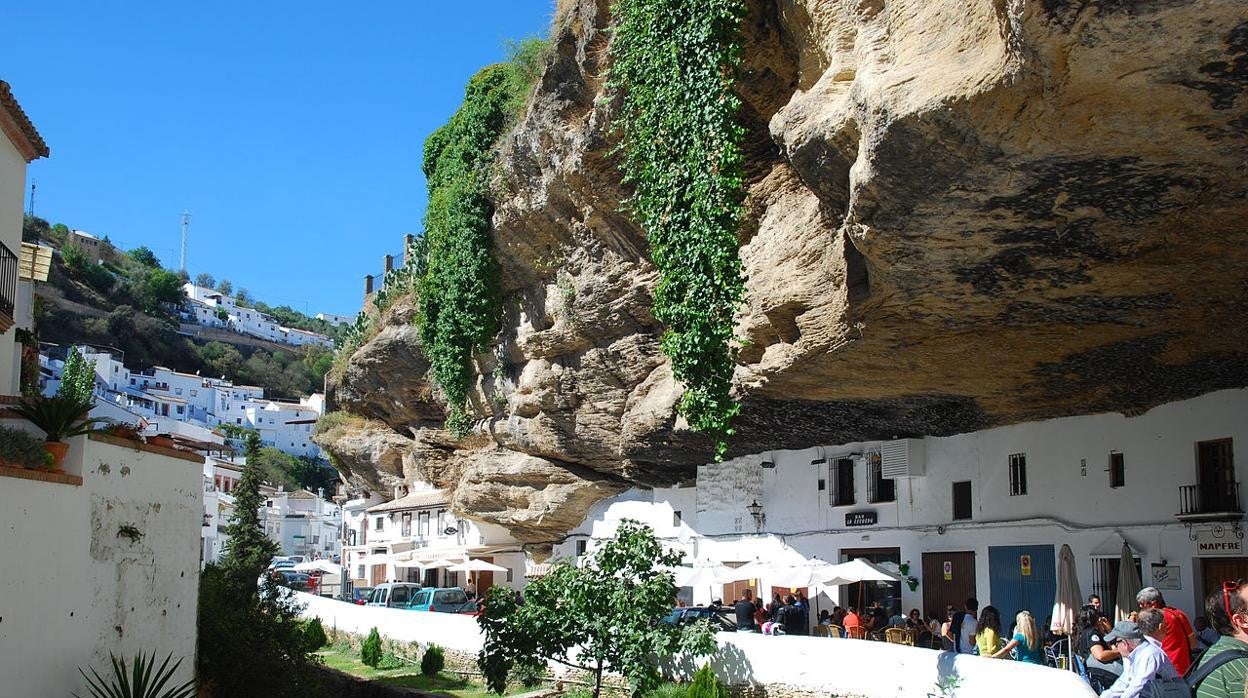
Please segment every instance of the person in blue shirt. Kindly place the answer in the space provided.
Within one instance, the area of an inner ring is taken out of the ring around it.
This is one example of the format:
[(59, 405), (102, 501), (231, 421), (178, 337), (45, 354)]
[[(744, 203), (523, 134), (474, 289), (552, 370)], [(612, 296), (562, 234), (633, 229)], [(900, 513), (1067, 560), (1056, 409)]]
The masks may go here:
[(1015, 630), (1013, 637), (1003, 648), (991, 656), (995, 658), (1003, 658), (1009, 656), (1011, 651), (1015, 650), (1016, 659), (1022, 662), (1045, 665), (1044, 649), (1041, 637), (1036, 628), (1034, 619), (1029, 611), (1023, 610), (1016, 615)]

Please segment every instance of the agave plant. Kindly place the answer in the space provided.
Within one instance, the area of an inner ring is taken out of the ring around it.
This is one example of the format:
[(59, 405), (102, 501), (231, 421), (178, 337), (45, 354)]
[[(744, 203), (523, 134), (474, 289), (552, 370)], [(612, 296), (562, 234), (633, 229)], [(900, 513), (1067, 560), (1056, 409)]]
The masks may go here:
[(24, 399), (12, 410), (44, 431), (48, 442), (59, 442), (71, 437), (88, 433), (104, 420), (87, 417), (92, 406), (73, 398), (60, 396), (50, 397), (38, 396)]
[[(194, 678), (181, 685), (172, 686), (168, 685), (181, 663), (182, 658), (169, 667), (172, 656), (171, 652), (159, 667), (155, 668), (155, 651), (146, 658), (141, 652), (134, 658), (132, 667), (128, 667), (125, 659), (118, 659), (110, 652), (113, 675), (108, 681), (92, 668), (90, 676), (80, 668), (80, 672), (87, 682), (91, 698), (192, 698), (196, 691)], [(74, 693), (75, 698), (82, 698), (79, 694)]]

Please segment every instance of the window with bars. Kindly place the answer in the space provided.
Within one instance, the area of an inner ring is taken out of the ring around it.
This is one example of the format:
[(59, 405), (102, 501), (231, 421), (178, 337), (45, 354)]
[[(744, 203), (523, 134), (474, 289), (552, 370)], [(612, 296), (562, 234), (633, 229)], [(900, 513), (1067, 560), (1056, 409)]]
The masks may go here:
[(1117, 452), (1111, 452), (1109, 455), (1109, 486), (1113, 488), (1125, 487), (1125, 463), (1124, 454)]
[(832, 506), (849, 506), (855, 504), (854, 480), (854, 464), (852, 459), (843, 458), (836, 460), (829, 465), (830, 472), (829, 477), (832, 487), (830, 491), (830, 502)]
[(381, 531), (383, 527), (383, 517), (379, 516), (375, 517), (374, 526), (374, 531)]
[[(1092, 558), (1092, 578), (1091, 593), (1100, 597), (1102, 601), (1102, 611), (1113, 619), (1120, 572), (1120, 557), (1106, 558)], [(1137, 578), (1142, 579), (1142, 564), (1140, 558), (1133, 556), (1133, 561), (1136, 568)], [(1130, 600), (1130, 606), (1134, 607), (1134, 600)]]
[(866, 454), (868, 473), (868, 503), (892, 502), (896, 500), (896, 492), (895, 479), (883, 478), (881, 455), (878, 451)]
[(422, 538), (427, 538), (429, 535), (430, 525), (430, 513), (426, 511), (418, 512), (417, 535)]
[(1012, 454), (1008, 457), (1010, 488), (1010, 495), (1014, 496), (1027, 495), (1026, 465), (1026, 453), (1018, 453)]

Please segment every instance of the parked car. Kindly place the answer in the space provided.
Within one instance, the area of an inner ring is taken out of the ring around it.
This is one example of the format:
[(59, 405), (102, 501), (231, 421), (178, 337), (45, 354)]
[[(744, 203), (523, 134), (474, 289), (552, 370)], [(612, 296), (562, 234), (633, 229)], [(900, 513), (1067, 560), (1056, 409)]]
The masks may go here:
[(287, 587), (294, 590), (305, 591), (309, 589), (309, 577), (307, 574), (286, 570), (278, 570), (273, 572), (275, 579), (279, 585)]
[(416, 583), (409, 583), (396, 582), (379, 584), (372, 591), (366, 604), (368, 606), (375, 606), (397, 608), (406, 608), (413, 594), (421, 589), (421, 585)]
[(728, 611), (720, 606), (716, 608), (696, 606), (692, 607), (677, 607), (660, 621), (666, 624), (679, 626), (702, 620), (709, 620), (713, 630), (720, 631), (735, 631), (737, 626), (733, 620), (728, 617)]
[(464, 590), (457, 587), (453, 588), (423, 588), (413, 594), (407, 606), (408, 610), (414, 610), (453, 613), (476, 612), (476, 604), (468, 599)]
[(268, 569), (270, 570), (293, 569), (296, 563), (295, 562), (285, 558), (277, 558), (269, 565)]
[(357, 605), (366, 605), (373, 589), (372, 587), (356, 587), (352, 589), (352, 598), (351, 602)]

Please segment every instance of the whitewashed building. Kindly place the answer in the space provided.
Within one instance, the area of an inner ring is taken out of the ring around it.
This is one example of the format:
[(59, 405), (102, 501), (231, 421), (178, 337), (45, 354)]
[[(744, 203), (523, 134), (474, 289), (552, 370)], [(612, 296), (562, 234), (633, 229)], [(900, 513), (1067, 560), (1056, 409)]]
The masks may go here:
[(347, 316), (328, 313), (318, 313), (315, 318), (326, 322), (333, 326), (338, 326), (346, 324), (351, 324), (355, 322), (357, 316)]
[[(648, 522), (668, 544), (685, 552), (690, 560), (710, 560), (736, 565), (756, 558), (773, 561), (816, 557), (835, 563), (858, 557), (905, 566), (917, 584), (848, 586), (820, 599), (822, 604), (877, 599), (934, 612), (973, 596), (998, 608), (1006, 619), (1025, 607), (1044, 620), (1054, 602), (1056, 555), (1063, 543), (1072, 546), (1083, 596), (1096, 592), (1112, 607), (1123, 543), (1129, 545), (1144, 583), (1162, 589), (1168, 603), (1196, 617), (1204, 597), (1224, 580), (1247, 577), (1239, 483), (1244, 466), (1234, 462), (1234, 444), (1248, 442), (1248, 390), (1226, 390), (1158, 407), (1136, 417), (1106, 414), (1045, 420), (953, 436), (844, 444), (766, 453), (699, 467), (696, 486), (632, 491), (596, 506), (584, 524), (555, 552), (573, 558), (611, 535), (620, 518)], [(760, 586), (767, 597), (774, 591), (765, 577), (736, 585), (687, 590), (697, 601), (734, 597), (744, 585)]]
[(340, 542), (342, 522), (341, 506), (324, 499), (323, 493), (314, 493), (304, 489), (288, 492), (279, 487), (276, 491), (267, 495), (265, 504), (260, 513), (261, 522), (270, 538), (279, 544), (283, 555), (302, 555), (310, 559), (332, 559), (341, 554)]
[(212, 289), (189, 283), (182, 286), (187, 299), (181, 314), (184, 321), (205, 326), (225, 328), (271, 341), (297, 346), (310, 344), (333, 347), (333, 340), (324, 335), (310, 331), (282, 326), (276, 319), (254, 308), (239, 305), (235, 298)]
[(391, 501), (382, 501), (379, 497), (357, 498), (346, 502), (343, 557), (349, 577), (356, 586), (373, 586), (384, 581), (413, 581), (428, 586), (463, 587), (469, 580), (468, 575), (441, 568), (424, 567), (422, 563), (445, 561), (456, 563), (477, 559), (507, 568), (507, 572), (480, 572), (472, 577), (480, 594), (494, 584), (522, 588), (525, 575), (526, 557), (517, 541), (503, 528), (457, 517), (450, 511), (450, 501), (446, 492), (422, 483), (408, 491), (398, 490)]

